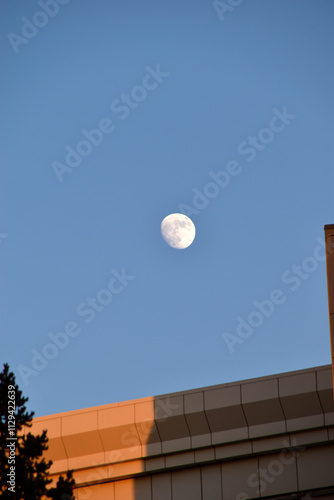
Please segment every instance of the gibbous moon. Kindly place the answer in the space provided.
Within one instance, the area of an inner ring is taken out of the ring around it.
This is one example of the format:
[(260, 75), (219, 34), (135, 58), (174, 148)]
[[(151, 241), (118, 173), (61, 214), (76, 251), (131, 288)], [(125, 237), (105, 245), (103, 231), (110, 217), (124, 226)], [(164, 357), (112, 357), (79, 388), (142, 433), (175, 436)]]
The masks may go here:
[(183, 214), (177, 213), (172, 214), (164, 218), (161, 224), (161, 232), (164, 239), (168, 245), (174, 248), (179, 249), (185, 249), (191, 245), (195, 237), (196, 232), (194, 223), (192, 222), (190, 218)]

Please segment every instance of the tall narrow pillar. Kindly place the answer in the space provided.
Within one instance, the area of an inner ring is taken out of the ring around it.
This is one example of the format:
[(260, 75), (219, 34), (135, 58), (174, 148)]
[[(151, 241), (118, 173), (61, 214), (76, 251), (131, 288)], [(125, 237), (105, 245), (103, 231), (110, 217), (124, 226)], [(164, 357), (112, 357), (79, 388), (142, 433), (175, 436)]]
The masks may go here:
[(333, 384), (334, 388), (334, 224), (330, 225), (325, 225), (324, 229), (325, 231), (326, 253), (327, 275), (329, 318), (331, 345), (332, 366)]

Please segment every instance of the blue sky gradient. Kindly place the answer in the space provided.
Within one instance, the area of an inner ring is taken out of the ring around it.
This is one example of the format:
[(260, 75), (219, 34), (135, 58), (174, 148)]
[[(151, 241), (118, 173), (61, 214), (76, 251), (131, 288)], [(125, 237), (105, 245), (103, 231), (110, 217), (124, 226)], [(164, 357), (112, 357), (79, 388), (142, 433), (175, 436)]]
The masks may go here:
[[(13, 0), (1, 3), (2, 121), (2, 170), (1, 197), (2, 309), (1, 362), (8, 362), (37, 416), (316, 366), (330, 363), (326, 271), (323, 246), (323, 225), (333, 223), (333, 89), (334, 3), (329, 0), (264, 0), (215, 2), (199, 0), (143, 2), (70, 0), (31, 1)], [(189, 214), (196, 227), (196, 241), (186, 250), (168, 248), (160, 234), (161, 219), (173, 211)]]

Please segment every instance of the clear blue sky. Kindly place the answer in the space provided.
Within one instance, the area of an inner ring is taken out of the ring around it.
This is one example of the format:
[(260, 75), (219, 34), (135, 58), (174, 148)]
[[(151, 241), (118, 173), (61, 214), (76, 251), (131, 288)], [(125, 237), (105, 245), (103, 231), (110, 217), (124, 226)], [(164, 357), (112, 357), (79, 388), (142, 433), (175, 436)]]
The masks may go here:
[[(36, 416), (251, 378), (330, 363), (326, 273), (322, 243), (324, 224), (334, 223), (333, 171), (333, 80), (334, 3), (330, 0), (252, 0), (224, 2), (228, 9), (206, 0), (80, 1), (74, 0), (58, 2), (13, 0), (1, 3), (1, 36), (2, 162), (0, 248), (2, 263), (1, 298), (2, 307), (1, 364), (8, 361)], [(160, 235), (160, 222), (169, 212), (188, 213), (196, 226), (196, 240), (187, 250), (176, 250), (168, 247)]]

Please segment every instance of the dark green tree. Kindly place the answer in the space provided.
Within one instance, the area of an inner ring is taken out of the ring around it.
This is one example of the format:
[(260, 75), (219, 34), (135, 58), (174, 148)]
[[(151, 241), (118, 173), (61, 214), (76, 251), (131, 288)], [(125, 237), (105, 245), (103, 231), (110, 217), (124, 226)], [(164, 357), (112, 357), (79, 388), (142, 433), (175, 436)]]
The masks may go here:
[[(48, 448), (48, 439), (46, 430), (40, 435), (34, 435), (26, 431), (31, 426), (34, 412), (28, 412), (25, 405), (28, 400), (23, 394), (16, 383), (14, 374), (9, 369), (9, 365), (5, 364), (3, 370), (0, 374), (0, 498), (7, 500), (40, 500), (45, 497), (54, 500), (74, 500), (73, 489), (75, 482), (72, 476), (72, 471), (68, 471), (66, 477), (60, 476), (55, 487), (46, 488), (52, 481), (48, 473), (53, 461), (46, 461), (43, 456), (43, 452)], [(21, 432), (24, 427), (25, 432)]]

